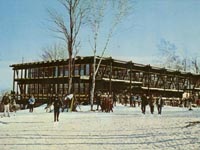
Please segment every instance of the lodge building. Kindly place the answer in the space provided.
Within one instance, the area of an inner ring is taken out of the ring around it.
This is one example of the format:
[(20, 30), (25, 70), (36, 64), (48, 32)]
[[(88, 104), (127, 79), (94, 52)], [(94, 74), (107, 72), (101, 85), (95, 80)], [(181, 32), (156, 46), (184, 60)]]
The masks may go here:
[[(96, 76), (96, 84), (95, 91), (99, 91), (113, 93), (121, 93), (125, 92), (131, 94), (139, 94), (143, 93), (156, 95), (161, 94), (167, 97), (177, 97), (181, 98), (184, 92), (199, 94), (200, 88), (200, 75), (187, 72), (182, 72), (175, 70), (171, 70), (163, 68), (154, 67), (149, 65), (138, 64), (131, 61), (125, 61), (114, 59), (111, 57), (104, 57), (99, 68), (98, 72)], [(13, 64), (10, 66), (13, 70), (13, 90), (16, 96), (18, 101), (25, 101), (32, 94), (39, 100), (45, 102), (51, 95), (56, 93), (60, 96), (63, 96), (67, 94), (68, 88), (69, 73), (68, 70), (68, 60), (61, 59), (63, 60), (46, 61), (34, 62), (17, 64)], [(81, 57), (79, 56), (74, 59), (75, 63), (73, 71), (73, 82), (72, 91), (76, 94), (76, 98), (80, 101), (84, 101), (89, 103), (89, 99), (91, 84), (91, 76), (93, 72), (93, 68), (94, 56)], [(97, 57), (97, 64), (100, 59), (101, 58)]]

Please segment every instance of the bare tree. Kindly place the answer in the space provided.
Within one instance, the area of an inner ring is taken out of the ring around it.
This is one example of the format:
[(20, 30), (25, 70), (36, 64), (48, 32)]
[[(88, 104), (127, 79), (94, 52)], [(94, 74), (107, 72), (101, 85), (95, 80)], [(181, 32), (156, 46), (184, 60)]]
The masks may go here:
[(164, 39), (162, 39), (158, 46), (159, 53), (160, 57), (156, 57), (160, 59), (156, 61), (160, 64), (161, 68), (162, 67), (179, 70), (182, 71), (187, 71), (195, 73), (199, 73), (199, 69), (198, 56), (199, 58), (198, 54), (192, 54), (188, 55), (188, 51), (187, 50), (183, 51), (178, 50), (178, 49), (175, 44), (172, 43)]
[(41, 59), (45, 61), (49, 61), (61, 59), (66, 59), (67, 57), (67, 51), (65, 46), (60, 44), (53, 44), (55, 45), (44, 47), (42, 50), (42, 54), (40, 55)]
[[(130, 7), (132, 6), (130, 1), (128, 0), (92, 0), (90, 5), (91, 15), (87, 18), (89, 18), (89, 23), (92, 30), (92, 39), (89, 40), (93, 51), (94, 59), (92, 78), (92, 85), (90, 93), (90, 96), (91, 110), (93, 110), (94, 93), (95, 89), (95, 85), (96, 75), (100, 66), (101, 62), (106, 50), (107, 50), (109, 43), (118, 24), (127, 16), (131, 8)], [(100, 59), (97, 65), (96, 62), (97, 52), (101, 53), (100, 54)], [(99, 40), (102, 36), (105, 40), (104, 39), (104, 44), (98, 44)], [(104, 30), (107, 29), (109, 30), (102, 32), (102, 30)], [(103, 27), (105, 24), (106, 28)]]
[(161, 39), (161, 40), (157, 47), (158, 47), (159, 55), (160, 55), (162, 59), (161, 60), (159, 56), (158, 64), (159, 62), (161, 66), (164, 67), (169, 68), (173, 68), (176, 61), (177, 61), (178, 57), (176, 54), (177, 48), (175, 44), (170, 42), (171, 41), (164, 40), (166, 39)]
[(68, 64), (69, 77), (68, 84), (68, 93), (72, 93), (72, 89), (73, 63), (73, 59), (78, 52), (80, 44), (80, 41), (78, 40), (78, 36), (81, 26), (83, 22), (84, 14), (87, 9), (84, 6), (84, 1), (80, 0), (58, 0), (63, 7), (66, 12), (64, 15), (64, 17), (56, 11), (50, 10), (48, 11), (50, 15), (51, 21), (53, 21), (53, 22), (55, 26), (51, 30), (57, 33), (58, 33), (58, 38), (64, 41), (66, 49), (67, 49), (69, 59)]
[(198, 61), (198, 56), (194, 56), (196, 57), (192, 57), (191, 61), (191, 65), (192, 71), (198, 74), (199, 72), (199, 65), (200, 65)]
[(178, 49), (174, 43), (171, 43), (171, 42), (164, 39), (161, 39), (161, 40), (157, 47), (158, 47), (159, 54), (157, 54), (161, 57), (157, 57), (158, 59), (156, 60), (158, 64), (162, 67), (164, 67), (166, 68), (180, 70), (180, 71), (182, 70), (186, 71), (187, 67), (188, 63), (187, 65), (188, 58), (180, 55), (180, 51), (179, 53)]

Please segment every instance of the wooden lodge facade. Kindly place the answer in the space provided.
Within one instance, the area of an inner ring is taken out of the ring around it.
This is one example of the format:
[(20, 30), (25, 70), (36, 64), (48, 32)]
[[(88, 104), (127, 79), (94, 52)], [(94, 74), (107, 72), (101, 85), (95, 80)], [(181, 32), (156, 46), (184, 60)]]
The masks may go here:
[[(200, 87), (200, 75), (198, 74), (187, 73), (178, 71), (170, 70), (163, 68), (153, 67), (153, 66), (134, 63), (130, 61), (123, 61), (114, 59), (110, 57), (104, 57), (102, 61), (96, 77), (96, 86), (95, 90), (98, 91), (114, 93), (120, 93), (125, 92), (131, 94), (131, 93), (136, 94), (144, 93), (149, 94), (161, 94), (167, 97), (182, 97), (183, 92), (198, 93), (199, 95)], [(45, 102), (51, 95), (56, 93), (60, 96), (66, 95), (68, 90), (68, 60), (56, 60), (54, 61), (46, 61), (26, 63), (16, 64), (11, 65), (13, 72), (13, 90), (19, 101), (27, 100), (32, 93), (38, 100)], [(73, 74), (73, 84), (72, 89), (75, 94), (77, 99), (81, 101), (89, 102), (89, 98), (91, 85), (91, 75), (93, 72), (93, 66), (94, 56), (90, 56), (86, 57), (75, 57), (75, 64)], [(101, 59), (97, 56), (97, 62)]]

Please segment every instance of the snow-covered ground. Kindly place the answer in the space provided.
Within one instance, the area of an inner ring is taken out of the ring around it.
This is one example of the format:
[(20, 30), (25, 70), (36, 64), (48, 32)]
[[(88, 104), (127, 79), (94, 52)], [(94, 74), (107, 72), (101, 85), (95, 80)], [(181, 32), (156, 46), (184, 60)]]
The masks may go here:
[[(91, 112), (88, 106), (81, 106), (81, 111), (77, 112), (65, 112), (60, 114), (60, 120), (58, 124), (53, 123), (53, 113), (46, 113), (43, 106), (34, 109), (34, 113), (29, 113), (28, 110), (18, 111), (15, 116), (13, 112), (10, 118), (6, 117), (0, 118), (0, 150), (72, 150), (124, 150), (128, 149), (131, 150), (135, 149), (142, 150), (151, 150), (160, 149), (169, 150), (173, 149), (184, 150), (200, 150), (200, 125), (198, 121), (200, 121), (200, 108), (193, 108), (193, 111), (189, 111), (185, 108), (172, 107), (168, 106), (163, 107), (162, 115), (158, 115), (156, 109), (154, 115), (150, 114), (149, 107), (147, 107), (147, 113), (143, 115), (139, 107), (135, 108), (118, 104), (113, 113)], [(191, 123), (189, 122), (198, 122), (196, 124)]]

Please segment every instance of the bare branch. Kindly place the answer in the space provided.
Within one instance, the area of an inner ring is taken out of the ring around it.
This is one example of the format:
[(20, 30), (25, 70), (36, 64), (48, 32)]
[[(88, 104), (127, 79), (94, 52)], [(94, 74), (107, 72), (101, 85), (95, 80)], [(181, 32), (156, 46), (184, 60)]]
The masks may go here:
[(69, 1), (65, 0), (58, 0), (65, 8), (68, 12), (70, 8), (69, 7)]
[(46, 61), (51, 60), (49, 61), (59, 59), (65, 59), (63, 58), (67, 57), (67, 55), (66, 50), (62, 44), (53, 44), (55, 45), (48, 46), (43, 48), (42, 51), (43, 52), (41, 56), (39, 56), (43, 59), (42, 60)]
[(79, 51), (80, 41), (78, 41), (78, 37), (77, 39), (84, 17), (84, 13), (86, 12), (86, 8), (81, 5), (86, 1), (76, 0), (58, 0), (62, 7), (63, 6), (66, 11), (64, 15), (63, 16), (59, 14), (55, 11), (49, 11), (49, 13), (54, 25), (57, 26), (52, 30), (60, 35), (56, 36), (58, 38), (64, 41), (66, 46), (66, 51), (68, 52), (69, 62), (68, 66), (70, 67), (68, 69), (69, 73), (69, 87), (68, 92), (71, 93), (72, 84), (73, 68), (74, 64), (73, 60), (73, 56), (75, 58)]
[[(122, 20), (126, 15), (127, 5), (125, 5), (126, 0), (117, 0), (113, 1), (101, 0), (93, 0), (92, 6), (91, 8), (92, 12), (90, 13), (91, 15), (88, 22), (90, 23), (92, 31), (93, 31), (93, 43), (92, 45), (90, 39), (89, 41), (93, 50), (94, 60), (93, 69), (94, 71), (92, 77), (92, 87), (90, 92), (91, 96), (90, 98), (91, 106), (91, 111), (93, 108), (93, 101), (95, 85), (95, 77), (97, 73), (101, 63), (106, 50), (107, 50), (109, 44), (112, 37), (114, 31), (116, 27)], [(105, 33), (102, 35), (100, 31), (104, 22), (105, 17), (108, 17), (109, 15), (109, 19), (107, 19), (111, 22), (107, 27), (106, 25), (107, 30), (108, 28), (107, 35), (105, 35)], [(98, 39), (101, 37), (99, 36), (106, 36), (106, 38), (105, 39), (105, 44), (103, 44), (103, 48), (102, 49), (98, 47)], [(101, 53), (99, 62), (98, 63), (96, 67), (96, 55), (97, 51), (100, 51)], [(108, 13), (105, 11), (109, 10)], [(113, 14), (109, 13), (112, 12), (113, 12)], [(116, 6), (115, 4), (117, 4), (117, 8)]]

